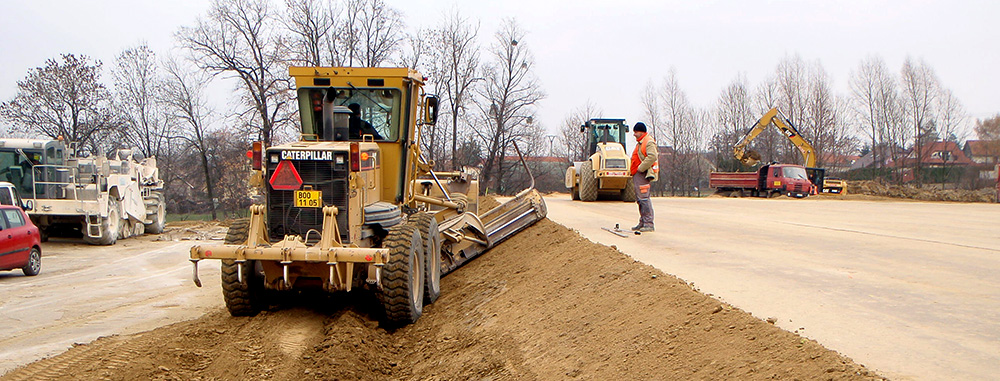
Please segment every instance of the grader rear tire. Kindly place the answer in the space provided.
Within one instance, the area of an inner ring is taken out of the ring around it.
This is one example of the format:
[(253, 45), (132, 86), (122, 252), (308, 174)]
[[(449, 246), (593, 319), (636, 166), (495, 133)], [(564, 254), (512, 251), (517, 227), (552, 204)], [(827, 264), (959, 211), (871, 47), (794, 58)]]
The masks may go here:
[(625, 187), (622, 192), (622, 198), (621, 196), (622, 201), (627, 202), (636, 202), (635, 185), (632, 179), (628, 179)]
[(393, 326), (401, 326), (416, 322), (422, 314), (424, 297), (423, 258), (424, 247), (419, 232), (413, 227), (409, 225), (396, 225), (390, 229), (389, 233), (384, 242), (383, 247), (390, 249), (390, 254), (389, 262), (383, 267), (381, 279), (383, 288), (378, 292), (378, 296), (383, 305), (385, 312), (386, 323)]
[[(227, 308), (232, 316), (254, 316), (260, 311), (263, 293), (263, 283), (255, 274), (256, 261), (247, 261), (243, 263), (242, 270), (243, 281), (241, 284), (239, 272), (240, 268), (234, 260), (222, 260), (221, 269), (221, 275), (223, 294)], [(249, 227), (249, 219), (243, 218), (233, 222), (228, 231), (225, 240), (225, 244), (236, 245), (241, 245), (247, 242)]]
[(598, 193), (598, 186), (594, 171), (590, 160), (583, 162), (580, 177), (580, 199), (585, 202), (594, 201), (597, 199)]
[(433, 214), (425, 212), (421, 212), (414, 215), (411, 224), (419, 231), (424, 244), (425, 251), (424, 254), (425, 261), (424, 262), (424, 305), (431, 304), (439, 298), (441, 292), (440, 287), (442, 260), (441, 253), (441, 245), (442, 245), (437, 222)]

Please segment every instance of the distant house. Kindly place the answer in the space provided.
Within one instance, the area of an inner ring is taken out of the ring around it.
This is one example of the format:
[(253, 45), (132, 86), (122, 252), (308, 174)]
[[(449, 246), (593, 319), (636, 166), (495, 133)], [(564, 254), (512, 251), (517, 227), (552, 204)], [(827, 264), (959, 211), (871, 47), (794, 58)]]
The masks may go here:
[(838, 173), (845, 172), (853, 168), (853, 165), (862, 157), (857, 155), (843, 155), (830, 153), (828, 154), (824, 154), (821, 161), (827, 173)]
[(888, 167), (895, 150), (897, 156), (903, 156), (905, 151), (898, 147), (894, 150), (885, 145), (879, 145), (876, 149), (871, 151), (855, 160), (850, 166), (849, 169), (855, 169), (877, 167)]
[(921, 147), (921, 151), (918, 156), (916, 148), (910, 149), (905, 156), (892, 164), (897, 167), (915, 167), (919, 161), (922, 167), (934, 168), (935, 167), (949, 167), (968, 166), (974, 164), (959, 147), (957, 143), (949, 141), (936, 141), (925, 144)]
[(997, 164), (1000, 164), (1000, 141), (976, 140), (968, 140), (963, 149), (964, 154), (970, 159), (979, 170), (979, 177), (982, 179), (997, 179)]

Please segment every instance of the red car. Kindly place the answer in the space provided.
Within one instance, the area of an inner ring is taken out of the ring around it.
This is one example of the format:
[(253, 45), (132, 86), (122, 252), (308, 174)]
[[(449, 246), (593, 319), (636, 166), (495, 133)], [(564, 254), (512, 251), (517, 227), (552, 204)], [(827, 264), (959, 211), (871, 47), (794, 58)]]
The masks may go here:
[(20, 207), (8, 205), (0, 205), (0, 270), (5, 270), (21, 269), (26, 276), (34, 276), (40, 272), (41, 264), (41, 255), (39, 231)]

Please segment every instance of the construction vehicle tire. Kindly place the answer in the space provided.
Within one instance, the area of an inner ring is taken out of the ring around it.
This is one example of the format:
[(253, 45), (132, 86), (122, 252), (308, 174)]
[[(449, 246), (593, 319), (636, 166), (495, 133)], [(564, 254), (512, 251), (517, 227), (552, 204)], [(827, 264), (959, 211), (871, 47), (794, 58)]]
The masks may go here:
[(422, 314), (424, 295), (423, 277), (424, 247), (420, 235), (414, 227), (406, 224), (394, 226), (390, 229), (388, 235), (383, 242), (383, 247), (389, 249), (389, 262), (382, 268), (381, 279), (382, 286), (378, 296), (384, 307), (386, 323), (393, 326), (400, 326), (416, 322)]
[(592, 164), (589, 160), (583, 163), (580, 176), (580, 199), (583, 201), (596, 201), (598, 194), (598, 186)]
[(150, 205), (155, 205), (155, 213), (148, 213), (147, 215), (148, 219), (152, 221), (150, 224), (145, 224), (145, 233), (150, 234), (159, 234), (163, 232), (165, 224), (165, 210), (164, 199), (161, 192), (155, 191), (143, 201)]
[(636, 202), (635, 185), (632, 179), (628, 179), (625, 187), (622, 191), (621, 197), (622, 201), (627, 202)]
[[(256, 261), (245, 261), (241, 267), (233, 260), (222, 260), (221, 267), (221, 275), (223, 294), (226, 306), (232, 316), (254, 316), (260, 311), (263, 294), (263, 283), (255, 274)], [(249, 218), (235, 220), (230, 226), (225, 239), (225, 245), (241, 245), (246, 244), (249, 230)], [(242, 270), (242, 282), (240, 282), (240, 270)]]
[(424, 269), (424, 305), (431, 304), (439, 298), (440, 294), (440, 284), (442, 269), (441, 245), (442, 245), (437, 222), (433, 213), (421, 212), (414, 215), (411, 224), (419, 231), (425, 247), (424, 256), (425, 260)]
[(121, 223), (119, 201), (112, 197), (109, 198), (109, 212), (107, 217), (101, 219), (100, 229), (103, 234), (98, 238), (90, 238), (86, 233), (86, 223), (84, 226), (84, 232), (83, 240), (87, 243), (93, 245), (112, 245), (117, 241)]

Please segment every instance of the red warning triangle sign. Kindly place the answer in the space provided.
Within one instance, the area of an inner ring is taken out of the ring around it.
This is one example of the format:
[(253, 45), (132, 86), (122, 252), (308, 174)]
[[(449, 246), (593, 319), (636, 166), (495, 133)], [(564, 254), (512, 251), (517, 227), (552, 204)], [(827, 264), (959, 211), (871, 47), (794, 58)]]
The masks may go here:
[(298, 190), (303, 183), (299, 174), (292, 163), (287, 160), (281, 160), (270, 178), (269, 182), (274, 190)]

